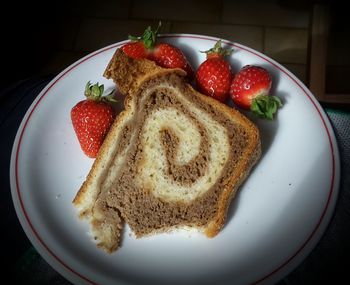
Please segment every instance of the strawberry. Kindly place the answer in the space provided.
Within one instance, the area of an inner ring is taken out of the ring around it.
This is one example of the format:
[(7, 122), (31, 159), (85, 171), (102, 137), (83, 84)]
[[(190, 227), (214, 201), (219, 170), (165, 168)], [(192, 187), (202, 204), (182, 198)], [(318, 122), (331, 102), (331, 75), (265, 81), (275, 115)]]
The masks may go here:
[(239, 107), (251, 110), (262, 118), (272, 119), (278, 108), (282, 106), (282, 102), (278, 97), (269, 95), (272, 83), (271, 77), (267, 70), (261, 67), (252, 65), (247, 65), (242, 68), (233, 80), (230, 89), (230, 95), (234, 103)]
[(167, 68), (180, 68), (184, 70), (187, 74), (190, 79), (193, 75), (193, 70), (182, 51), (178, 48), (170, 44), (164, 43), (160, 43), (156, 44), (157, 37), (158, 31), (161, 26), (161, 21), (157, 28), (154, 32), (149, 25), (141, 36), (136, 37), (134, 36), (128, 36), (131, 41), (122, 46), (123, 52), (130, 57), (138, 59), (141, 58), (146, 58), (155, 61), (159, 66)]
[(214, 46), (213, 48), (205, 52), (207, 55), (207, 59), (201, 64), (197, 70), (196, 75), (196, 79), (197, 85), (200, 91), (205, 94), (210, 96), (224, 103), (228, 97), (229, 90), (232, 79), (232, 74), (230, 64), (225, 60), (225, 56), (229, 55), (233, 51), (221, 48), (221, 40), (219, 40)]
[(179, 68), (184, 70), (189, 78), (193, 77), (193, 70), (187, 59), (183, 53), (180, 49), (170, 44), (166, 43), (160, 43), (155, 46), (153, 53), (152, 58), (159, 66), (166, 68)]
[(111, 125), (114, 121), (115, 115), (114, 109), (106, 102), (114, 102), (112, 91), (106, 96), (102, 96), (104, 89), (104, 85), (98, 85), (98, 83), (92, 85), (89, 81), (86, 85), (84, 94), (88, 98), (81, 101), (74, 106), (71, 111), (71, 118), (73, 126), (83, 152), (90, 158), (95, 158)]
[(129, 36), (129, 39), (132, 41), (122, 46), (122, 48), (123, 52), (130, 57), (135, 58), (151, 58), (152, 52), (152, 50), (155, 44), (158, 31), (161, 25), (160, 21), (158, 27), (154, 32), (149, 25), (148, 27), (147, 27), (142, 36)]
[(146, 48), (143, 42), (139, 41), (135, 41), (137, 42), (131, 42), (127, 43), (124, 45), (122, 47), (123, 52), (130, 57), (138, 59), (141, 58), (148, 58), (150, 53)]

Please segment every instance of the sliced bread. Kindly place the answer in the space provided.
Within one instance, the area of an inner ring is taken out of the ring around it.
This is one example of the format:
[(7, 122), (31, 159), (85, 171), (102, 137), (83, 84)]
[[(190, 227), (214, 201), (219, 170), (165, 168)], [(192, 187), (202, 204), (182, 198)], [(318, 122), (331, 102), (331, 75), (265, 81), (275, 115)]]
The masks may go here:
[(119, 247), (124, 221), (128, 224), (137, 237), (148, 235), (186, 226), (197, 228), (210, 238), (216, 236), (224, 225), (228, 208), (239, 187), (261, 155), (259, 131), (256, 126), (238, 111), (196, 91), (186, 81), (185, 72), (179, 69), (165, 69), (146, 59), (131, 59), (118, 49), (105, 70), (104, 76), (114, 80), (120, 92), (126, 95), (125, 108), (115, 120), (85, 181), (74, 199), (73, 203), (82, 217), (89, 219), (93, 235), (99, 247), (110, 253)]

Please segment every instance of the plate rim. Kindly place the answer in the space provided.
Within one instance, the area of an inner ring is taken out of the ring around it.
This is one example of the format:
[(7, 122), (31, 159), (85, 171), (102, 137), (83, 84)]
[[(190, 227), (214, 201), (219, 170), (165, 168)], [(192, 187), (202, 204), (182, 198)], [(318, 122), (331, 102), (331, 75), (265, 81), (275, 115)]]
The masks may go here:
[[(296, 84), (307, 97), (317, 112), (322, 122), (323, 128), (326, 130), (328, 142), (330, 149), (332, 166), (331, 180), (326, 203), (319, 219), (308, 237), (296, 251), (280, 265), (273, 270), (251, 284), (264, 283), (274, 276), (288, 273), (299, 265), (300, 261), (296, 262), (297, 257), (306, 250), (309, 244), (311, 248), (304, 255), (301, 260), (307, 257), (323, 235), (328, 225), (333, 214), (338, 195), (340, 176), (340, 171), (339, 152), (335, 135), (331, 124), (327, 116), (318, 101), (307, 87), (293, 74), (287, 69), (273, 59), (262, 53), (246, 46), (235, 42), (215, 37), (197, 34), (177, 33), (166, 34), (159, 34), (159, 38), (184, 38), (214, 41), (221, 39), (222, 42), (232, 47), (236, 47), (256, 56), (272, 65), (285, 75)], [(10, 165), (10, 179), (12, 199), (14, 204), (17, 216), (27, 236), (34, 246), (47, 262), (68, 279), (73, 280), (72, 274), (84, 281), (90, 284), (99, 284), (78, 272), (54, 253), (40, 236), (31, 221), (25, 208), (21, 194), (18, 171), (19, 161), (19, 155), (22, 139), (31, 117), (42, 100), (57, 83), (76, 67), (96, 56), (111, 49), (117, 48), (130, 40), (124, 40), (104, 47), (87, 55), (73, 63), (61, 72), (47, 84), (44, 88), (36, 97), (29, 107), (18, 128), (12, 149)], [(57, 261), (62, 268), (57, 268)], [(283, 268), (286, 272), (281, 272)]]

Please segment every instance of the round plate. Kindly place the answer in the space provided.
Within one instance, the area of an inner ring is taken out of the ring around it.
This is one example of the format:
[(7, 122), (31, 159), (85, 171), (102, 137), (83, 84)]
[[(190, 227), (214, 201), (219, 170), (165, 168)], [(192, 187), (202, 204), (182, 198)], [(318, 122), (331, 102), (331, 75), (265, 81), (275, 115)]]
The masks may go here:
[[(76, 209), (72, 206), (72, 200), (85, 178), (93, 162), (82, 153), (70, 121), (70, 109), (83, 98), (83, 90), (88, 80), (105, 84), (106, 89), (114, 87), (114, 82), (105, 79), (102, 75), (115, 50), (126, 42), (120, 42), (97, 51), (83, 58), (69, 67), (52, 80), (31, 105), (19, 128), (12, 151), (10, 175), (13, 200), (18, 217), (26, 233), (33, 244), (46, 261), (71, 282), (82, 284), (180, 284), (227, 284), (274, 283), (296, 267), (315, 245), (323, 233), (331, 217), (337, 197), (340, 170), (338, 149), (332, 128), (324, 112), (310, 91), (292, 74), (279, 64), (261, 53), (239, 44), (223, 41), (223, 45), (235, 49), (229, 59), (235, 73), (245, 64), (255, 64), (267, 68), (273, 77), (272, 93), (280, 97), (284, 103), (274, 121), (268, 121), (252, 118), (260, 130), (262, 143), (262, 157), (242, 187), (230, 207), (225, 227), (215, 238), (209, 239), (199, 233), (183, 231), (136, 239), (127, 226), (124, 232), (122, 247), (114, 254), (107, 254), (95, 246), (89, 235), (89, 224), (85, 221), (79, 220)], [(161, 40), (174, 44), (181, 48), (196, 69), (206, 56), (199, 52), (211, 48), (218, 39), (205, 36), (183, 34), (161, 35)]]

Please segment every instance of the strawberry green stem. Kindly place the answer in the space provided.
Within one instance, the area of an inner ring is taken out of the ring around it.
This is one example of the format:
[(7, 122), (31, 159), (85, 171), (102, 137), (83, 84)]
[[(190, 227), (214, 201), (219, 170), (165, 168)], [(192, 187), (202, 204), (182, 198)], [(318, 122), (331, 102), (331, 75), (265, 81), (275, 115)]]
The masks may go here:
[(116, 100), (114, 98), (114, 89), (105, 94), (104, 93), (104, 86), (103, 84), (99, 85), (99, 83), (93, 84), (92, 85), (90, 81), (88, 81), (85, 87), (84, 95), (88, 98), (86, 99), (93, 100), (98, 102), (102, 101), (108, 103), (112, 102), (116, 102)]
[(144, 45), (147, 49), (152, 49), (154, 46), (155, 45), (158, 32), (161, 26), (161, 21), (160, 21), (156, 30), (154, 32), (151, 27), (152, 26), (148, 26), (145, 30), (142, 36), (133, 36), (129, 35), (129, 39), (133, 41), (142, 41)]
[(273, 119), (274, 115), (281, 106), (283, 105), (281, 101), (277, 96), (262, 95), (253, 99), (251, 106), (251, 111), (259, 116), (259, 117), (271, 120)]
[(217, 56), (223, 57), (228, 56), (233, 52), (233, 49), (226, 49), (222, 47), (222, 41), (220, 40), (218, 41), (217, 41), (213, 48), (210, 49), (206, 51), (200, 51), (207, 54), (207, 58)]

